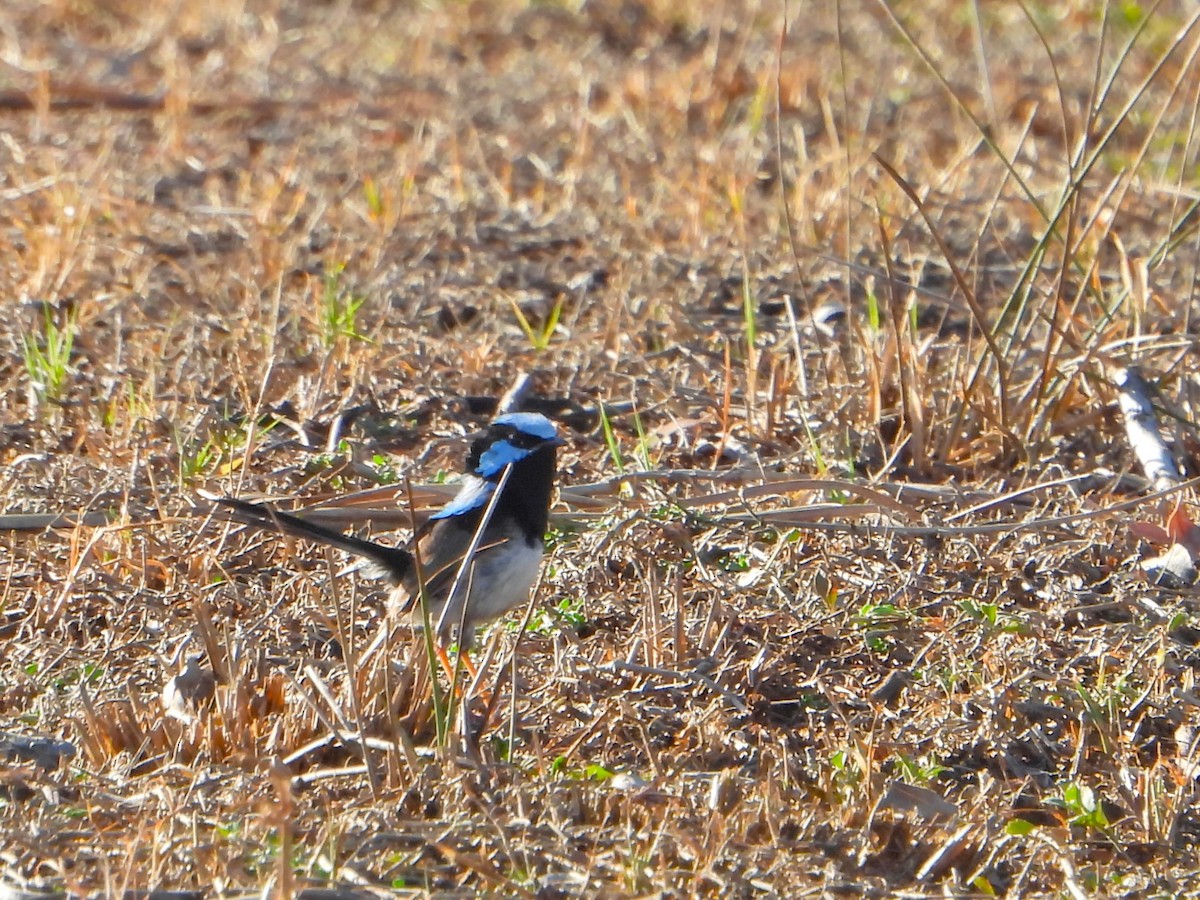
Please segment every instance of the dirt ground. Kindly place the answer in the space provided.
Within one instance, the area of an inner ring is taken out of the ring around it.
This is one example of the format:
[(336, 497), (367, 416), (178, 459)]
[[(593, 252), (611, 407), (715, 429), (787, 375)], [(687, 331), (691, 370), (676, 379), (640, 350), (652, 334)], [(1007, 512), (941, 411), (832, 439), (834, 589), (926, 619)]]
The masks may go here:
[[(1200, 260), (1200, 14), (1193, 3), (840, 0), (836, 2), (358, 2), (6, 0), (0, 25), (0, 895), (290, 895), (324, 887), (339, 896), (1182, 897), (1200, 892), (1195, 588), (1150, 583), (1140, 565), (1182, 532), (1192, 486), (1156, 497), (1126, 441), (1113, 378), (1131, 364), (1157, 387), (1160, 422), (1181, 460), (1197, 455), (1196, 281)], [(466, 728), (431, 681), (424, 644), (386, 612), (382, 588), (315, 546), (241, 530), (212, 515), (205, 493), (267, 498), (391, 543), (453, 491), (465, 444), (523, 375), (526, 407), (547, 413), (567, 435), (543, 574), (531, 604), (481, 635), (484, 669)]]

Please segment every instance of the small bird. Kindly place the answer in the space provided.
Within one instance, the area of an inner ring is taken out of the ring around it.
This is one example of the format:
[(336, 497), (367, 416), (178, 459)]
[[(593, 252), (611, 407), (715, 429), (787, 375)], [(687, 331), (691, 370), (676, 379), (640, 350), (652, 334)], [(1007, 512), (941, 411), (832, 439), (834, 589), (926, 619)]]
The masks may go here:
[[(507, 413), (496, 418), (470, 445), (462, 488), (448, 504), (429, 518), (406, 547), (389, 547), (329, 529), (267, 506), (230, 498), (216, 498), (236, 522), (327, 544), (368, 560), (367, 572), (386, 579), (394, 587), (393, 598), (402, 608), (411, 608), (415, 627), (424, 623), (419, 598), (420, 582), (424, 583), (429, 618), (436, 628), (439, 657), (450, 672), (444, 649), (453, 628), (463, 627), (457, 637), (460, 650), (465, 651), (472, 645), (476, 625), (495, 618), (525, 602), (539, 571), (556, 471), (556, 448), (564, 444), (551, 420), (537, 413)], [(475, 542), (474, 562), (459, 579), (459, 568)], [(476, 540), (476, 534), (489, 506), (492, 514)]]

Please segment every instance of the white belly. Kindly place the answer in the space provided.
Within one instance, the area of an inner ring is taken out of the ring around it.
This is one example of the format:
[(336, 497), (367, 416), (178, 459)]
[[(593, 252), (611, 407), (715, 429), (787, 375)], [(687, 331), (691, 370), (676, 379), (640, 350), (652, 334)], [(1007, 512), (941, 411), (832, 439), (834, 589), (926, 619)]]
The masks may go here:
[(473, 571), (463, 576), (470, 579), (471, 591), (467, 618), (473, 622), (488, 621), (526, 603), (531, 589), (538, 576), (543, 550), (540, 545), (532, 546), (519, 538), (511, 548), (503, 548), (508, 552), (483, 554), (476, 562)]
[[(464, 633), (458, 637), (459, 646), (470, 646), (475, 626), (493, 619), (525, 603), (539, 572), (543, 549), (540, 543), (532, 546), (520, 538), (515, 537), (506, 544), (478, 555), (473, 567), (465, 572), (453, 599), (449, 603), (435, 602), (430, 609), (430, 619), (444, 642), (462, 621), (466, 623)], [(412, 620), (419, 628), (423, 621), (418, 603), (413, 605)], [(463, 613), (461, 598), (467, 595), (468, 585), (470, 592), (465, 619)], [(458, 576), (456, 572), (448, 575), (451, 582)]]

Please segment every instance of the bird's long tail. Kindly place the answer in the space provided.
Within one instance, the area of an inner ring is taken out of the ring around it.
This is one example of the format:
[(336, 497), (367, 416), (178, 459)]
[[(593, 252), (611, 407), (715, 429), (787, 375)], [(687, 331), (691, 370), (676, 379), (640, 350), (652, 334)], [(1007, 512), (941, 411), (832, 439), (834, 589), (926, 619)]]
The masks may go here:
[(349, 535), (315, 524), (297, 516), (279, 511), (268, 505), (252, 503), (234, 498), (218, 497), (214, 500), (227, 510), (230, 518), (242, 524), (330, 545), (366, 559), (379, 575), (395, 585), (403, 582), (413, 566), (412, 554), (407, 549), (388, 547)]

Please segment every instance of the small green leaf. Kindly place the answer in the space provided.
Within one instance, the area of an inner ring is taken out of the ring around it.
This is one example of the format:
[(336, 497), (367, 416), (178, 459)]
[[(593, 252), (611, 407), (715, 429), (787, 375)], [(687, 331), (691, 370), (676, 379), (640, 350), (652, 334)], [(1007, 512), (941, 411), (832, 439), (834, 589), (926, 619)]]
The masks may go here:
[(975, 889), (986, 896), (996, 896), (995, 890), (985, 876), (979, 874), (971, 883)]
[(1005, 827), (1005, 833), (1010, 835), (1019, 836), (1027, 835), (1033, 832), (1037, 826), (1033, 823), (1020, 818), (1016, 818), (1009, 821)]

